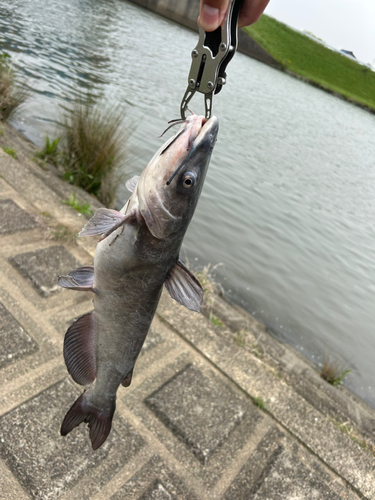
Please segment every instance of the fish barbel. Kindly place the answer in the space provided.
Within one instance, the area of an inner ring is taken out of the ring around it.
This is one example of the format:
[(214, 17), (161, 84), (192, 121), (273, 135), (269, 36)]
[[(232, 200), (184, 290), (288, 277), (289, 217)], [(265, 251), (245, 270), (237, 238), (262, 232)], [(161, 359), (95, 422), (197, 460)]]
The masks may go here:
[(82, 422), (88, 423), (91, 442), (94, 450), (100, 447), (109, 435), (116, 403), (116, 393), (120, 385), (130, 386), (134, 365), (144, 342), (160, 298), (163, 284), (174, 299), (191, 310), (199, 312), (203, 295), (200, 283), (178, 258), (183, 238), (198, 202), (218, 130), (218, 120), (214, 116), (207, 121), (204, 117), (194, 115), (187, 118), (176, 135), (164, 144), (154, 156), (139, 178), (135, 177), (126, 184), (132, 195), (120, 212), (100, 207), (81, 231), (80, 236), (102, 235), (96, 248), (93, 266), (85, 266), (59, 278), (59, 285), (69, 289), (90, 291), (94, 293), (94, 310), (78, 319), (67, 331), (64, 340), (64, 358), (69, 372), (76, 383), (89, 387), (76, 401), (65, 416), (60, 433), (65, 436)]

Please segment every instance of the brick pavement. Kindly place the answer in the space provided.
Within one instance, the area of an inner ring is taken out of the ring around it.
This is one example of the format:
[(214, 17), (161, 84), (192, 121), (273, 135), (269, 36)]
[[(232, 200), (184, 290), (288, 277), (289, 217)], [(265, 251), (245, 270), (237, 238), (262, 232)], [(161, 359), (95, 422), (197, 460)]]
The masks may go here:
[[(320, 379), (314, 368), (291, 348), (276, 341), (258, 321), (219, 297), (213, 297), (212, 310), (224, 323), (215, 327), (206, 315), (198, 315), (183, 308), (164, 294), (151, 330), (136, 366), (131, 387), (119, 389), (117, 408), (110, 437), (97, 452), (92, 451), (86, 426), (81, 425), (63, 439), (58, 432), (64, 415), (81, 391), (68, 376), (62, 356), (63, 336), (71, 321), (92, 309), (91, 294), (60, 289), (56, 285), (57, 276), (68, 272), (78, 265), (91, 264), (96, 240), (85, 239), (67, 242), (56, 240), (56, 228), (62, 226), (74, 233), (80, 230), (86, 220), (61, 202), (69, 197), (72, 187), (60, 181), (52, 170), (44, 170), (30, 160), (34, 148), (7, 127), (2, 142), (17, 149), (18, 160), (11, 158), (0, 149), (0, 327), (0, 499), (19, 500), (33, 499), (152, 500), (222, 499), (226, 500), (375, 499), (375, 412), (346, 389), (332, 387)], [(86, 193), (78, 192), (82, 201), (91, 200)], [(350, 435), (342, 431), (350, 425)]]

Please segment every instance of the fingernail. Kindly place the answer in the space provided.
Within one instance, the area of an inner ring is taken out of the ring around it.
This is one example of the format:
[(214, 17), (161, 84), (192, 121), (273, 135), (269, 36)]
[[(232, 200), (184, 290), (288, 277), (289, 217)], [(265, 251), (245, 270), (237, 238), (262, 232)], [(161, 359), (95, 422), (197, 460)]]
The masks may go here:
[(205, 4), (202, 9), (201, 15), (200, 18), (200, 24), (202, 28), (206, 31), (211, 31), (215, 29), (219, 26), (219, 9)]

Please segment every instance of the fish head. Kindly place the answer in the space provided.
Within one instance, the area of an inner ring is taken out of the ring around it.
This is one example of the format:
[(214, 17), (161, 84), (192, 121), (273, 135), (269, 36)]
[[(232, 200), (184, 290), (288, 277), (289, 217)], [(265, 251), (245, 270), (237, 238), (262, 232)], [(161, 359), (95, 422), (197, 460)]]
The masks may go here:
[(137, 185), (137, 193), (139, 210), (151, 234), (158, 239), (163, 239), (175, 233), (184, 234), (193, 215), (201, 193), (213, 148), (216, 141), (218, 130), (218, 120), (215, 116), (207, 120), (202, 116), (192, 115), (181, 126), (179, 132), (163, 145), (154, 156), (142, 174)]

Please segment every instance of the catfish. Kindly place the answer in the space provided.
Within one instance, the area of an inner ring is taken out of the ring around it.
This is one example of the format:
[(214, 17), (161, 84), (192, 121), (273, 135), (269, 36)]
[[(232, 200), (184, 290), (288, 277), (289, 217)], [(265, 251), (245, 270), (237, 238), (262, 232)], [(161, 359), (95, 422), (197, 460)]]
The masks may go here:
[(68, 371), (75, 382), (87, 388), (66, 414), (61, 427), (61, 435), (65, 436), (83, 422), (88, 424), (92, 447), (95, 451), (104, 443), (110, 432), (116, 405), (116, 393), (121, 384), (126, 387), (131, 383), (134, 366), (154, 317), (164, 285), (172, 298), (192, 311), (199, 312), (202, 304), (203, 290), (199, 282), (179, 258), (182, 241), (193, 215), (202, 190), (211, 155), (218, 134), (218, 120), (215, 116), (207, 120), (202, 116), (193, 115), (188, 117), (182, 124), (178, 133), (163, 145), (156, 153), (139, 178), (135, 176), (125, 184), (132, 193), (130, 198), (120, 212), (100, 207), (80, 232), (79, 236), (102, 236), (96, 248), (93, 266), (84, 266), (58, 278), (58, 284), (62, 287), (78, 291), (91, 291), (94, 295), (94, 310), (82, 316), (67, 330), (64, 340), (64, 358)]

